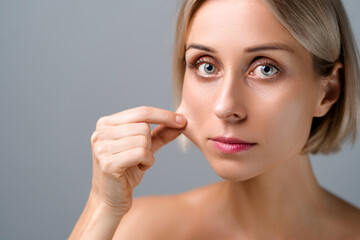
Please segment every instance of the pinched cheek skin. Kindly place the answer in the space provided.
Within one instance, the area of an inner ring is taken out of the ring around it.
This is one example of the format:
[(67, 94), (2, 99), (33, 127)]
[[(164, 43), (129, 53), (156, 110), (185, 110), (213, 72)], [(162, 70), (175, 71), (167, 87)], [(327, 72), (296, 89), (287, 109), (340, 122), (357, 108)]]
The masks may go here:
[(187, 124), (184, 130), (183, 134), (187, 137), (193, 142), (197, 145), (200, 139), (198, 139), (201, 134), (202, 128), (205, 124), (207, 117), (209, 117), (209, 109), (207, 109), (209, 106), (209, 102), (208, 97), (202, 95), (201, 92), (199, 95), (195, 88), (184, 84), (184, 89), (181, 102), (179, 106), (176, 111), (176, 112), (184, 115), (187, 120)]

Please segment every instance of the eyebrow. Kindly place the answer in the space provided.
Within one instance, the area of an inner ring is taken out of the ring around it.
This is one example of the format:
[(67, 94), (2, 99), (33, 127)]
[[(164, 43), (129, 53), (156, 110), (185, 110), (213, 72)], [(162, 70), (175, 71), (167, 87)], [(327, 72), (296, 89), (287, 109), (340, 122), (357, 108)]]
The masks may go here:
[[(254, 52), (272, 50), (280, 50), (287, 51), (291, 53), (294, 53), (295, 51), (293, 49), (286, 45), (281, 43), (269, 43), (265, 44), (256, 46), (249, 47), (244, 50), (244, 52), (252, 53)], [(215, 53), (216, 51), (213, 49), (209, 47), (203, 45), (197, 44), (191, 44), (186, 48), (185, 52), (192, 48), (195, 49), (206, 51), (211, 53)]]
[(280, 50), (287, 51), (292, 53), (296, 52), (293, 49), (286, 45), (281, 43), (270, 43), (262, 45), (247, 48), (243, 51), (248, 52), (253, 52), (269, 50)]
[(210, 48), (203, 45), (197, 44), (191, 44), (186, 48), (185, 52), (192, 48), (195, 49), (206, 51), (211, 53), (215, 53), (216, 51)]

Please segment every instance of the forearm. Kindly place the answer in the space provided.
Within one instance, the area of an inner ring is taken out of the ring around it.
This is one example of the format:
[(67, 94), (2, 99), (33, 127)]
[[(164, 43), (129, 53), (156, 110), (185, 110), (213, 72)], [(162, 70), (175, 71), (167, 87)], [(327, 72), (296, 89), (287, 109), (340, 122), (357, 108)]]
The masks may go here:
[(89, 197), (88, 201), (82, 213), (71, 234), (68, 239), (70, 240), (74, 239), (78, 240), (79, 239), (112, 239), (113, 236), (122, 218), (122, 214), (116, 214), (109, 209), (106, 208), (97, 203), (96, 200), (91, 197)]

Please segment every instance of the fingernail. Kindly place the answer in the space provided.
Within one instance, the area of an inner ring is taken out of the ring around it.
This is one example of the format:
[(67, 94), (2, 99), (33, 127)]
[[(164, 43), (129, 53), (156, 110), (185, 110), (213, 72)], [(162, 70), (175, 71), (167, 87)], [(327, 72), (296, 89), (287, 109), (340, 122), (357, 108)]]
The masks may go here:
[(181, 125), (184, 125), (186, 121), (186, 120), (183, 116), (179, 115), (177, 115), (176, 118), (176, 122)]

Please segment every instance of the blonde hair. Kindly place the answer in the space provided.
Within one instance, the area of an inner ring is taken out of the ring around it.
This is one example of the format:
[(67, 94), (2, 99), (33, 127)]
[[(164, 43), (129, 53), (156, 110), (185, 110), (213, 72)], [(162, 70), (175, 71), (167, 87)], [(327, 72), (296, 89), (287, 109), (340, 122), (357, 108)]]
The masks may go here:
[[(359, 63), (359, 54), (350, 25), (349, 21), (341, 0), (305, 0), (301, 1), (295, 0), (262, 0), (275, 17), (282, 23), (299, 43), (312, 54), (314, 72), (319, 76), (326, 76), (331, 74), (334, 64), (340, 61), (343, 65), (343, 69), (340, 69), (341, 85), (341, 92), (339, 98), (324, 117), (313, 118), (310, 134), (308, 140), (303, 149), (303, 152), (315, 154), (320, 153), (326, 154), (338, 152), (345, 141), (350, 138), (353, 146), (356, 140), (359, 115), (359, 80), (360, 76)], [(197, 9), (198, 9), (205, 0), (183, 0), (178, 14), (174, 46), (173, 59), (173, 92), (175, 109), (180, 105), (181, 99), (181, 95), (185, 70), (185, 63), (184, 59), (186, 39), (190, 22)], [(185, 145), (183, 138), (181, 144)]]

